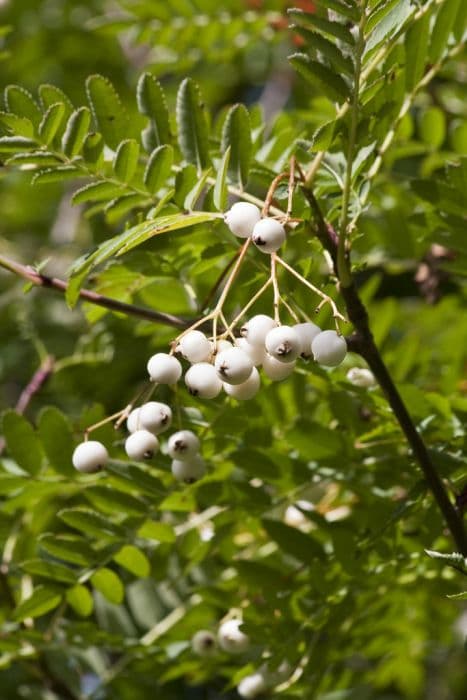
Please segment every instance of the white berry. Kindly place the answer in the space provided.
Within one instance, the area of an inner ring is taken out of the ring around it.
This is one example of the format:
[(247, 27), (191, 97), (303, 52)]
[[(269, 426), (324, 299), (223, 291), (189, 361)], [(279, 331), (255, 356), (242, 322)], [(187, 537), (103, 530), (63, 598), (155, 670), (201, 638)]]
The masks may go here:
[(311, 348), (315, 361), (322, 365), (330, 367), (336, 367), (343, 361), (347, 353), (347, 345), (345, 339), (333, 330), (327, 330), (318, 334), (312, 341)]
[(170, 407), (166, 404), (154, 401), (150, 401), (142, 405), (137, 416), (137, 421), (139, 421), (139, 427), (157, 435), (165, 431), (170, 428), (172, 421), (172, 412)]
[(125, 441), (125, 451), (129, 458), (135, 460), (139, 461), (151, 459), (158, 450), (159, 448), (159, 442), (156, 436), (152, 433), (144, 429), (140, 429), (132, 433)]
[(193, 652), (199, 656), (204, 657), (212, 656), (216, 652), (217, 642), (214, 634), (207, 630), (198, 630), (191, 639), (191, 645)]
[(204, 362), (210, 358), (212, 351), (212, 346), (210, 342), (202, 332), (198, 330), (192, 330), (182, 337), (177, 348), (185, 358), (191, 363)]
[(182, 373), (182, 367), (178, 359), (166, 353), (157, 353), (150, 358), (147, 364), (147, 369), (152, 381), (162, 384), (176, 384), (180, 378)]
[(132, 410), (128, 416), (126, 423), (126, 425), (128, 432), (133, 433), (141, 427), (139, 421), (140, 407)]
[(223, 386), (226, 394), (238, 400), (248, 400), (254, 397), (260, 389), (260, 376), (256, 367), (253, 367), (251, 374), (246, 381), (238, 385), (234, 385), (224, 382)]
[(289, 363), (280, 361), (266, 353), (264, 358), (262, 367), (264, 372), (268, 378), (274, 381), (280, 381), (288, 377), (294, 370), (296, 364), (295, 361)]
[(170, 457), (175, 460), (187, 461), (194, 457), (198, 453), (200, 446), (200, 442), (197, 436), (192, 431), (186, 430), (182, 430), (172, 434), (168, 441), (167, 450)]
[(256, 671), (255, 673), (245, 676), (239, 683), (237, 687), (237, 691), (240, 697), (249, 700), (255, 698), (265, 692), (269, 688), (262, 673)]
[(289, 363), (296, 359), (300, 354), (302, 345), (299, 335), (292, 327), (283, 325), (273, 329), (267, 334), (265, 341), (265, 346), (268, 353), (276, 359), (282, 362)]
[(236, 619), (232, 619), (226, 621), (220, 625), (218, 632), (218, 638), (219, 644), (224, 651), (234, 654), (243, 652), (248, 649), (250, 642), (248, 636), (239, 629), (243, 621)]
[(236, 338), (235, 345), (245, 352), (250, 358), (255, 366), (258, 366), (262, 364), (264, 358), (265, 350), (263, 346), (259, 345), (253, 345), (248, 342), (245, 337)]
[(78, 471), (86, 473), (95, 473), (104, 467), (108, 461), (109, 457), (107, 450), (103, 444), (97, 441), (90, 440), (79, 444), (75, 449), (72, 456), (72, 461), (73, 465)]
[(270, 254), (278, 250), (284, 242), (286, 238), (286, 234), (284, 226), (276, 220), (271, 218), (263, 218), (255, 226), (253, 230), (252, 237), (253, 242), (262, 253)]
[(293, 327), (300, 339), (301, 347), (300, 356), (305, 359), (312, 357), (311, 348), (311, 344), (314, 338), (321, 332), (321, 328), (312, 322), (304, 322), (306, 323), (295, 324)]
[(232, 348), (233, 346), (232, 342), (229, 341), (225, 339), (221, 339), (217, 340), (216, 345), (215, 354), (218, 354), (223, 351)]
[(218, 376), (214, 366), (206, 362), (201, 362), (192, 365), (185, 374), (185, 383), (190, 393), (201, 398), (211, 399), (217, 397), (222, 388), (222, 383)]
[(216, 356), (215, 363), (215, 367), (218, 377), (224, 382), (231, 384), (240, 384), (246, 381), (251, 374), (253, 369), (253, 363), (249, 356), (239, 348), (235, 347), (228, 350), (223, 351)]
[(224, 219), (231, 232), (239, 238), (246, 238), (250, 237), (256, 223), (260, 220), (261, 216), (260, 210), (256, 205), (245, 202), (238, 202), (232, 206), (230, 210), (225, 213)]
[(366, 368), (362, 368), (354, 367), (348, 371), (346, 376), (350, 383), (351, 383), (355, 386), (366, 388), (375, 386), (376, 382), (375, 378), (372, 372)]
[(200, 455), (195, 455), (187, 460), (175, 459), (172, 461), (171, 470), (174, 477), (179, 481), (186, 483), (193, 483), (203, 477), (206, 472), (206, 466), (204, 461)]
[(277, 324), (272, 317), (262, 314), (260, 314), (253, 317), (241, 327), (240, 332), (242, 336), (250, 345), (263, 347), (263, 350), (266, 336), (270, 330), (277, 326)]

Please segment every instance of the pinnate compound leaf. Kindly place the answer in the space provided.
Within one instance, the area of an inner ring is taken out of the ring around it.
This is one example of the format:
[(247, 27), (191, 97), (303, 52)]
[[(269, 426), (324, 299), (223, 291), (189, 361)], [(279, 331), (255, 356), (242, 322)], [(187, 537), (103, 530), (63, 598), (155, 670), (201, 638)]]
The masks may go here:
[(252, 141), (250, 119), (249, 114), (245, 106), (241, 104), (237, 104), (230, 109), (225, 120), (222, 133), (222, 140), (221, 149), (225, 152), (230, 146), (230, 157), (228, 171), (230, 178), (242, 188), (245, 187), (248, 179), (250, 166), (252, 155)]
[(116, 151), (121, 141), (125, 140), (128, 136), (130, 128), (130, 123), (128, 115), (120, 99), (111, 82), (103, 76), (97, 74), (89, 77), (86, 82), (86, 89), (89, 103), (91, 107), (97, 128), (102, 134), (108, 146)]
[(150, 193), (155, 193), (166, 184), (167, 180), (170, 176), (174, 158), (173, 147), (166, 144), (157, 147), (153, 150), (149, 158), (144, 175), (144, 184)]
[(71, 114), (68, 120), (65, 131), (62, 138), (62, 148), (64, 152), (68, 157), (72, 158), (79, 154), (81, 150), (89, 130), (91, 122), (91, 114), (88, 108), (82, 107)]
[(103, 567), (94, 573), (91, 577), (91, 584), (110, 602), (116, 604), (122, 603), (124, 596), (124, 587), (121, 580), (116, 573), (107, 567)]
[(142, 551), (133, 545), (125, 545), (114, 557), (114, 561), (124, 568), (126, 569), (139, 578), (144, 578), (149, 576), (151, 567), (148, 559)]
[(354, 71), (354, 67), (351, 59), (343, 54), (336, 44), (329, 40), (319, 33), (297, 25), (294, 29), (306, 42), (308, 50), (314, 54), (319, 51), (331, 64), (336, 71), (340, 71), (349, 76), (353, 76)]
[(13, 135), (33, 139), (34, 135), (34, 127), (31, 121), (26, 117), (21, 117), (15, 114), (3, 111), (0, 111), (0, 124), (7, 135)]
[(62, 599), (62, 593), (56, 588), (43, 585), (38, 585), (34, 590), (31, 596), (18, 605), (13, 614), (16, 621), (21, 621), (27, 618), (34, 618), (39, 617), (49, 612), (58, 606)]
[(188, 77), (181, 84), (177, 95), (176, 112), (179, 145), (183, 155), (187, 161), (195, 164), (199, 173), (210, 164), (209, 152), (208, 124), (198, 85)]
[(411, 3), (410, 0), (389, 0), (385, 3), (378, 3), (375, 9), (370, 16), (366, 24), (366, 37), (365, 56), (385, 41), (389, 41), (399, 31), (410, 16), (415, 12), (416, 6)]
[(44, 453), (40, 442), (31, 424), (21, 415), (12, 410), (8, 410), (3, 414), (2, 421), (2, 430), (9, 453), (22, 469), (32, 475), (38, 474), (42, 467), (44, 460)]
[(152, 74), (148, 73), (144, 73), (139, 80), (137, 88), (137, 102), (139, 111), (150, 119), (150, 124), (144, 135), (145, 148), (150, 152), (159, 146), (169, 143), (170, 139), (170, 128), (169, 115), (165, 95), (160, 84)]
[(10, 85), (5, 88), (5, 104), (8, 112), (14, 113), (19, 116), (28, 118), (37, 129), (42, 119), (42, 113), (33, 97), (27, 90), (20, 86), (14, 85)]
[(350, 97), (350, 90), (347, 84), (340, 75), (318, 62), (311, 59), (306, 55), (302, 53), (298, 53), (293, 55), (289, 58), (290, 62), (300, 75), (309, 83), (324, 93), (327, 97), (333, 101), (343, 102)]
[(139, 148), (139, 144), (133, 139), (128, 139), (121, 142), (118, 147), (115, 156), (113, 164), (114, 171), (118, 179), (125, 183), (130, 182), (134, 175), (138, 166)]
[(307, 13), (302, 10), (293, 8), (288, 13), (293, 22), (310, 29), (313, 29), (327, 36), (341, 41), (353, 47), (355, 43), (355, 40), (350, 30), (342, 24), (326, 19), (315, 14)]

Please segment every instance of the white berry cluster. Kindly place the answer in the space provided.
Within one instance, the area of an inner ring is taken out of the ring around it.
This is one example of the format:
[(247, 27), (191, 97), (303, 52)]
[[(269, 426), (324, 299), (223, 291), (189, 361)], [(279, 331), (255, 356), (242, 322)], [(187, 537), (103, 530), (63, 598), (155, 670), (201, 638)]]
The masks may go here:
[(261, 213), (259, 209), (256, 205), (246, 202), (237, 202), (224, 214), (224, 219), (231, 232), (238, 237), (246, 239), (250, 237), (257, 248), (262, 252), (266, 254), (270, 254), (276, 252), (286, 240), (286, 232), (284, 227), (280, 222), (273, 218), (267, 217), (261, 218)]
[[(250, 648), (250, 639), (241, 629), (242, 621), (237, 618), (231, 618), (221, 623), (216, 634), (208, 630), (198, 630), (191, 639), (191, 650), (197, 655), (203, 657), (210, 657), (216, 654), (219, 649), (231, 655), (243, 654)], [(238, 694), (245, 699), (255, 698), (284, 680), (290, 674), (291, 670), (289, 663), (285, 662), (274, 672), (270, 672), (266, 664), (253, 673), (242, 678), (237, 687)]]

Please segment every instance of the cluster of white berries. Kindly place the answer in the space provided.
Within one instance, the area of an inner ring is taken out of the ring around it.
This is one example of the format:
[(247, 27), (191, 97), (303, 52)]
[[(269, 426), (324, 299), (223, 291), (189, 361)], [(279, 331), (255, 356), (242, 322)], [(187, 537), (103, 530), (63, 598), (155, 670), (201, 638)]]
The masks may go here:
[[(250, 648), (250, 639), (241, 629), (242, 621), (237, 618), (231, 618), (221, 623), (216, 634), (208, 630), (200, 630), (195, 633), (191, 641), (191, 647), (194, 653), (202, 657), (210, 657), (216, 654), (219, 649), (231, 655), (243, 654)], [(290, 665), (285, 661), (275, 672), (270, 672), (266, 665), (262, 667), (257, 671), (244, 677), (237, 686), (239, 696), (246, 699), (255, 698), (283, 680), (290, 674)]]
[(284, 226), (276, 219), (267, 217), (261, 218), (261, 214), (260, 210), (256, 205), (246, 202), (237, 202), (224, 214), (224, 219), (231, 232), (238, 237), (246, 239), (250, 237), (257, 248), (262, 252), (266, 254), (270, 254), (276, 252), (286, 240), (286, 232)]

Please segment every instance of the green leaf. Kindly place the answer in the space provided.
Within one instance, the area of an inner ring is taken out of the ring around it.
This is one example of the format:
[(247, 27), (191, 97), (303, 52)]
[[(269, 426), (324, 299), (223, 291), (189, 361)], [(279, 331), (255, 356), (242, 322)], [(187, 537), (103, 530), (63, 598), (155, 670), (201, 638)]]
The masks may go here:
[(38, 432), (46, 455), (48, 460), (55, 471), (66, 476), (70, 476), (74, 471), (72, 464), (73, 438), (71, 426), (67, 418), (56, 407), (50, 406), (43, 409), (39, 415), (38, 428)]
[(122, 603), (124, 596), (124, 588), (122, 583), (117, 574), (108, 568), (104, 567), (95, 572), (91, 577), (91, 582), (96, 589), (101, 592), (104, 597), (110, 602), (116, 604)]
[(456, 594), (447, 595), (447, 598), (454, 600), (467, 600), (467, 591), (463, 592)]
[(149, 576), (151, 568), (150, 563), (145, 554), (135, 546), (131, 545), (125, 545), (114, 557), (114, 561), (138, 577), (143, 578)]
[(437, 62), (444, 54), (449, 44), (449, 37), (453, 28), (462, 0), (446, 0), (439, 10), (432, 30), (430, 34), (431, 36), (429, 48), (429, 58), (432, 63)]
[(423, 75), (425, 66), (427, 59), (427, 52), (430, 35), (430, 23), (431, 17), (428, 11), (424, 16), (412, 25), (407, 32), (405, 39), (406, 62), (405, 65), (405, 82), (407, 91), (412, 91), (415, 87)]
[(118, 147), (113, 164), (113, 168), (116, 175), (121, 181), (127, 183), (131, 181), (136, 171), (138, 165), (139, 151), (139, 144), (133, 139), (128, 139), (121, 142)]
[(176, 541), (176, 537), (173, 528), (170, 524), (148, 520), (147, 519), (139, 529), (137, 533), (138, 537), (154, 540), (158, 542), (168, 543), (170, 544)]
[(21, 117), (25, 117), (31, 121), (35, 128), (38, 128), (42, 118), (42, 114), (36, 102), (28, 91), (20, 86), (14, 85), (10, 85), (5, 88), (5, 104), (8, 111)]
[(109, 519), (97, 512), (90, 509), (79, 506), (79, 507), (64, 509), (58, 512), (57, 516), (64, 522), (72, 528), (89, 535), (106, 540), (113, 540), (121, 538), (125, 533), (123, 528), (112, 523)]
[(377, 4), (376, 9), (372, 13), (366, 23), (366, 40), (365, 55), (369, 53), (383, 42), (388, 41), (393, 37), (415, 10), (415, 6), (408, 0), (390, 0), (387, 2)]
[(64, 561), (83, 566), (90, 566), (95, 562), (96, 556), (93, 550), (83, 538), (76, 536), (68, 535), (44, 534), (39, 537), (39, 546), (44, 552)]
[(144, 144), (147, 151), (151, 153), (155, 148), (171, 142), (169, 115), (166, 100), (163, 90), (156, 78), (151, 73), (144, 73), (138, 81), (137, 92), (137, 102), (139, 111), (150, 119), (150, 124), (148, 128), (144, 133)]
[(31, 559), (25, 561), (20, 564), (22, 570), (34, 576), (37, 576), (65, 583), (75, 583), (77, 577), (77, 573), (68, 567), (58, 563), (41, 559)]
[(298, 53), (291, 56), (289, 59), (294, 68), (299, 72), (306, 81), (324, 93), (329, 99), (341, 102), (350, 97), (350, 91), (348, 86), (342, 78), (337, 74), (323, 65), (311, 59), (304, 54)]
[(190, 78), (186, 78), (181, 84), (177, 94), (176, 115), (178, 130), (178, 140), (183, 156), (187, 161), (195, 164), (199, 173), (210, 164), (209, 152), (208, 125), (198, 86)]
[(91, 121), (91, 114), (88, 108), (82, 107), (71, 114), (68, 120), (67, 125), (62, 140), (62, 148), (64, 152), (68, 157), (72, 158), (80, 153), (90, 127)]
[(293, 29), (307, 42), (307, 48), (314, 53), (319, 52), (327, 58), (336, 72), (340, 71), (349, 76), (353, 76), (354, 72), (354, 67), (350, 58), (344, 55), (336, 45), (317, 32), (298, 26)]
[(192, 211), (196, 205), (204, 190), (206, 185), (206, 182), (211, 173), (210, 169), (201, 175), (198, 180), (194, 186), (191, 191), (189, 191), (185, 198), (183, 208), (187, 211)]
[(32, 184), (42, 184), (61, 183), (67, 179), (74, 179), (85, 176), (78, 167), (65, 165), (41, 170), (36, 173), (32, 179)]
[(100, 167), (101, 167), (104, 159), (104, 139), (100, 133), (92, 132), (87, 135), (87, 136), (83, 145), (82, 152), (83, 157), (88, 167), (91, 167), (95, 170)]
[(34, 149), (38, 147), (38, 143), (34, 140), (26, 137), (20, 136), (4, 136), (0, 138), (0, 153), (15, 153), (29, 150)]
[(107, 200), (111, 200), (118, 196), (122, 193), (122, 186), (108, 181), (96, 181), (88, 184), (77, 190), (72, 197), (72, 204), (81, 204), (89, 202), (98, 202)]
[(65, 116), (65, 105), (62, 103), (56, 103), (48, 108), (39, 126), (39, 135), (43, 142), (48, 145), (52, 143), (54, 139), (59, 132), (63, 120)]
[(360, 12), (358, 8), (352, 3), (345, 0), (319, 0), (319, 5), (320, 7), (329, 9), (334, 11), (350, 20), (357, 22), (360, 20)]
[(144, 184), (150, 193), (155, 193), (166, 185), (167, 181), (170, 176), (174, 158), (173, 146), (167, 145), (161, 145), (154, 149), (150, 155), (144, 175)]
[(54, 153), (43, 151), (35, 151), (27, 153), (18, 153), (14, 155), (6, 160), (6, 165), (16, 165), (16, 166), (25, 164), (32, 165), (36, 165), (40, 167), (49, 166), (56, 166), (62, 162)]
[(446, 135), (446, 120), (444, 111), (438, 107), (434, 106), (423, 111), (420, 118), (419, 127), (420, 135), (423, 141), (434, 149), (439, 148), (444, 142)]
[(93, 611), (94, 605), (92, 596), (88, 589), (83, 584), (77, 584), (66, 591), (65, 597), (67, 602), (80, 617), (87, 617), (91, 615)]
[(55, 588), (39, 585), (34, 590), (31, 596), (18, 605), (13, 614), (15, 620), (21, 621), (27, 618), (34, 618), (39, 617), (49, 612), (58, 606), (62, 599), (62, 594)]
[(34, 136), (34, 127), (32, 123), (28, 118), (19, 116), (8, 112), (0, 111), (0, 123), (8, 132), (18, 136), (25, 137), (31, 140)]
[(306, 563), (310, 562), (315, 558), (324, 559), (324, 554), (320, 544), (309, 535), (295, 528), (285, 524), (277, 520), (262, 518), (262, 524), (268, 535), (277, 543), (279, 547), (285, 554), (290, 555)]
[(10, 455), (18, 464), (22, 468), (30, 474), (35, 475), (39, 473), (43, 465), (44, 459), (44, 453), (40, 442), (31, 424), (21, 415), (12, 410), (8, 410), (3, 414), (2, 423), (3, 433)]
[(315, 30), (325, 35), (341, 41), (354, 47), (355, 41), (353, 35), (344, 25), (337, 22), (331, 21), (315, 14), (307, 13), (299, 9), (293, 9), (287, 11), (293, 21), (300, 25), (310, 29)]
[(105, 212), (106, 220), (110, 223), (115, 223), (135, 208), (143, 208), (151, 203), (145, 195), (130, 192), (122, 195), (108, 203), (105, 208)]
[(127, 138), (130, 128), (129, 118), (124, 108), (118, 95), (110, 81), (101, 75), (93, 75), (88, 78), (86, 82), (86, 89), (89, 103), (91, 107), (98, 130), (102, 133), (105, 141), (110, 148), (117, 149), (120, 142)]
[(229, 145), (223, 156), (218, 169), (214, 187), (213, 198), (214, 204), (217, 209), (222, 212), (226, 210), (228, 201), (227, 176), (230, 157), (230, 147)]
[[(128, 515), (140, 516), (145, 514), (147, 510), (147, 504), (141, 499), (120, 490), (107, 486), (91, 486), (85, 490), (84, 495), (95, 507), (106, 513), (112, 514), (116, 512), (122, 513)], [(125, 467), (131, 472), (131, 466)], [(160, 484), (156, 479), (156, 483), (160, 486)]]
[(39, 95), (42, 106), (45, 111), (51, 106), (57, 103), (62, 103), (65, 107), (65, 115), (67, 120), (74, 110), (73, 104), (69, 98), (61, 89), (54, 85), (48, 84), (42, 84), (39, 88)]
[(225, 152), (230, 146), (230, 156), (228, 172), (231, 179), (242, 188), (244, 188), (248, 180), (250, 165), (252, 157), (252, 143), (251, 128), (249, 114), (245, 106), (241, 104), (237, 104), (230, 109), (224, 122), (222, 134), (221, 150)]

